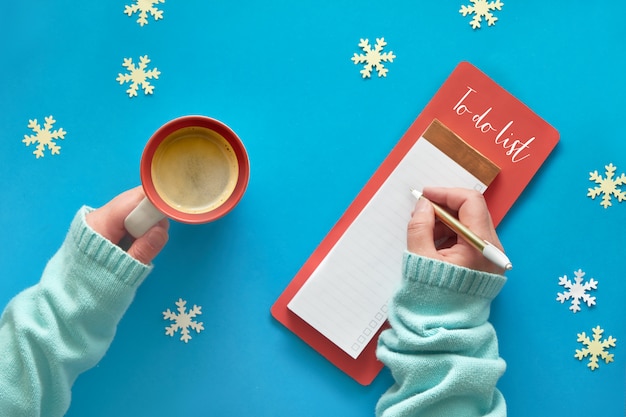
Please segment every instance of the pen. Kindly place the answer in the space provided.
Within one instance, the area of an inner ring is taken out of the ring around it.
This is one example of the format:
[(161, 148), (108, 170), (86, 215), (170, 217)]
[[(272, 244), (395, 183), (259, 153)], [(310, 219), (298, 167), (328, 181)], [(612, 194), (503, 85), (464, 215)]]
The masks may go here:
[(453, 231), (482, 253), (487, 259), (506, 270), (512, 270), (512, 264), (507, 256), (499, 249), (494, 245), (478, 236), (453, 216), (444, 209), (435, 203), (425, 198), (421, 192), (414, 189), (410, 190), (414, 197), (418, 199), (423, 198), (431, 203), (434, 209), (436, 216)]

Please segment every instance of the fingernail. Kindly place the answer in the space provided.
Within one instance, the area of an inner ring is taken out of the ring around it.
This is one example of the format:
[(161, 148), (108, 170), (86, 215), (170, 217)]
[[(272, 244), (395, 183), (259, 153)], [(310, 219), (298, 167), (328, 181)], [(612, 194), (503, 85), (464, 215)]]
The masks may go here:
[(428, 204), (430, 203), (423, 198), (419, 198), (415, 206), (415, 211), (418, 212), (422, 212), (427, 210), (428, 208)]
[(167, 234), (153, 228), (148, 231), (145, 236), (148, 243), (155, 249), (160, 250), (164, 247), (167, 242)]

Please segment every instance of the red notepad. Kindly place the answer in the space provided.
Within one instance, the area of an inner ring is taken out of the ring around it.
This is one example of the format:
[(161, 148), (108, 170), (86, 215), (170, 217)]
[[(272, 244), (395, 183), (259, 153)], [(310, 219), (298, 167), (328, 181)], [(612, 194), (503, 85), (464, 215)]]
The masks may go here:
[[(498, 167), (500, 171), (484, 193), (493, 221), (497, 225), (510, 208), (558, 142), (559, 136), (555, 129), (470, 63), (460, 63), (386, 158), (335, 225), (305, 263), (271, 309), (272, 315), (335, 365), (363, 385), (370, 384), (383, 366), (374, 356), (379, 333), (386, 327), (387, 302), (392, 294), (393, 284), (399, 282), (402, 251), (365, 253), (365, 248), (372, 250), (367, 241), (367, 233), (386, 239), (403, 239), (413, 202), (407, 185), (414, 187), (447, 184), (438, 182), (438, 178), (452, 175), (447, 168), (437, 173), (438, 165), (428, 170), (438, 174), (430, 180), (428, 174), (413, 174), (410, 160), (430, 151), (423, 136), (430, 125), (437, 120)], [(374, 277), (374, 283), (359, 285), (360, 273)], [(377, 226), (375, 218), (389, 221), (377, 232), (373, 231)], [(362, 323), (349, 317), (352, 313), (366, 319)], [(454, 186), (461, 179), (448, 178)], [(381, 201), (395, 201), (386, 207)], [(398, 196), (400, 187), (407, 195)], [(386, 250), (398, 242), (384, 246)]]

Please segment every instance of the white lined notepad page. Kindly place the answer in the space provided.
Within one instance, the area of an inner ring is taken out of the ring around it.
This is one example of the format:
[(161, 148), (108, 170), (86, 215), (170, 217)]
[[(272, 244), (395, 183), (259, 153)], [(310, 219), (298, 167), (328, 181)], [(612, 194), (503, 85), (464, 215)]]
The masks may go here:
[(421, 136), (413, 146), (289, 303), (287, 307), (353, 358), (357, 358), (387, 319), (387, 304), (400, 282), (402, 257), (406, 246), (406, 229), (415, 200), (410, 191), (414, 188), (420, 190), (426, 186), (459, 187), (474, 189), (484, 193), (487, 186)]

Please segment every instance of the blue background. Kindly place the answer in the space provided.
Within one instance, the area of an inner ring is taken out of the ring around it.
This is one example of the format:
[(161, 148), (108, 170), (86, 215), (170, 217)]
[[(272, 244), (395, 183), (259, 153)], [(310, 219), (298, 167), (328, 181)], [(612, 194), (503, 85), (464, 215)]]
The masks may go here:
[[(508, 368), (499, 385), (507, 400), (510, 416), (622, 415), (625, 389), (624, 228), (626, 202), (605, 209), (587, 196), (589, 172), (613, 162), (618, 174), (626, 171), (624, 99), (626, 92), (626, 2), (608, 1), (595, 6), (577, 7), (568, 1), (505, 1), (495, 26), (473, 30), (458, 9), (469, 1), (311, 1), (169, 1), (159, 6), (165, 17), (141, 27), (123, 12), (126, 1), (77, 2), (64, 0), (19, 2), (3, 0), (0, 15), (0, 177), (3, 193), (0, 203), (0, 305), (38, 280), (45, 265), (61, 243), (74, 213), (83, 203), (96, 207), (139, 182), (139, 161), (145, 142), (160, 125), (183, 114), (203, 114), (225, 121), (246, 143), (251, 162), (251, 181), (237, 210), (215, 223), (198, 226), (171, 223), (170, 242), (155, 261), (155, 270), (141, 287), (103, 361), (76, 381), (69, 416), (151, 415), (372, 416), (377, 399), (393, 381), (385, 369), (370, 387), (359, 386), (270, 317), (270, 306), (460, 60), (473, 63), (560, 131), (559, 145), (497, 230), (515, 266), (503, 291), (493, 304), (492, 318)], [(574, 356), (577, 332), (590, 332), (598, 324), (617, 340), (614, 362), (592, 372)], [(206, 330), (186, 344), (166, 335), (162, 313), (180, 298), (201, 306)], [(351, 59), (361, 37), (374, 41), (383, 36), (396, 57), (385, 78), (362, 79)], [(152, 96), (128, 97), (116, 80), (124, 58), (137, 60), (147, 54), (161, 73)], [(22, 142), (30, 119), (42, 120), (51, 114), (67, 133), (60, 154), (37, 159)], [(579, 268), (598, 281), (597, 305), (574, 314), (556, 300), (559, 276), (572, 278)]]

